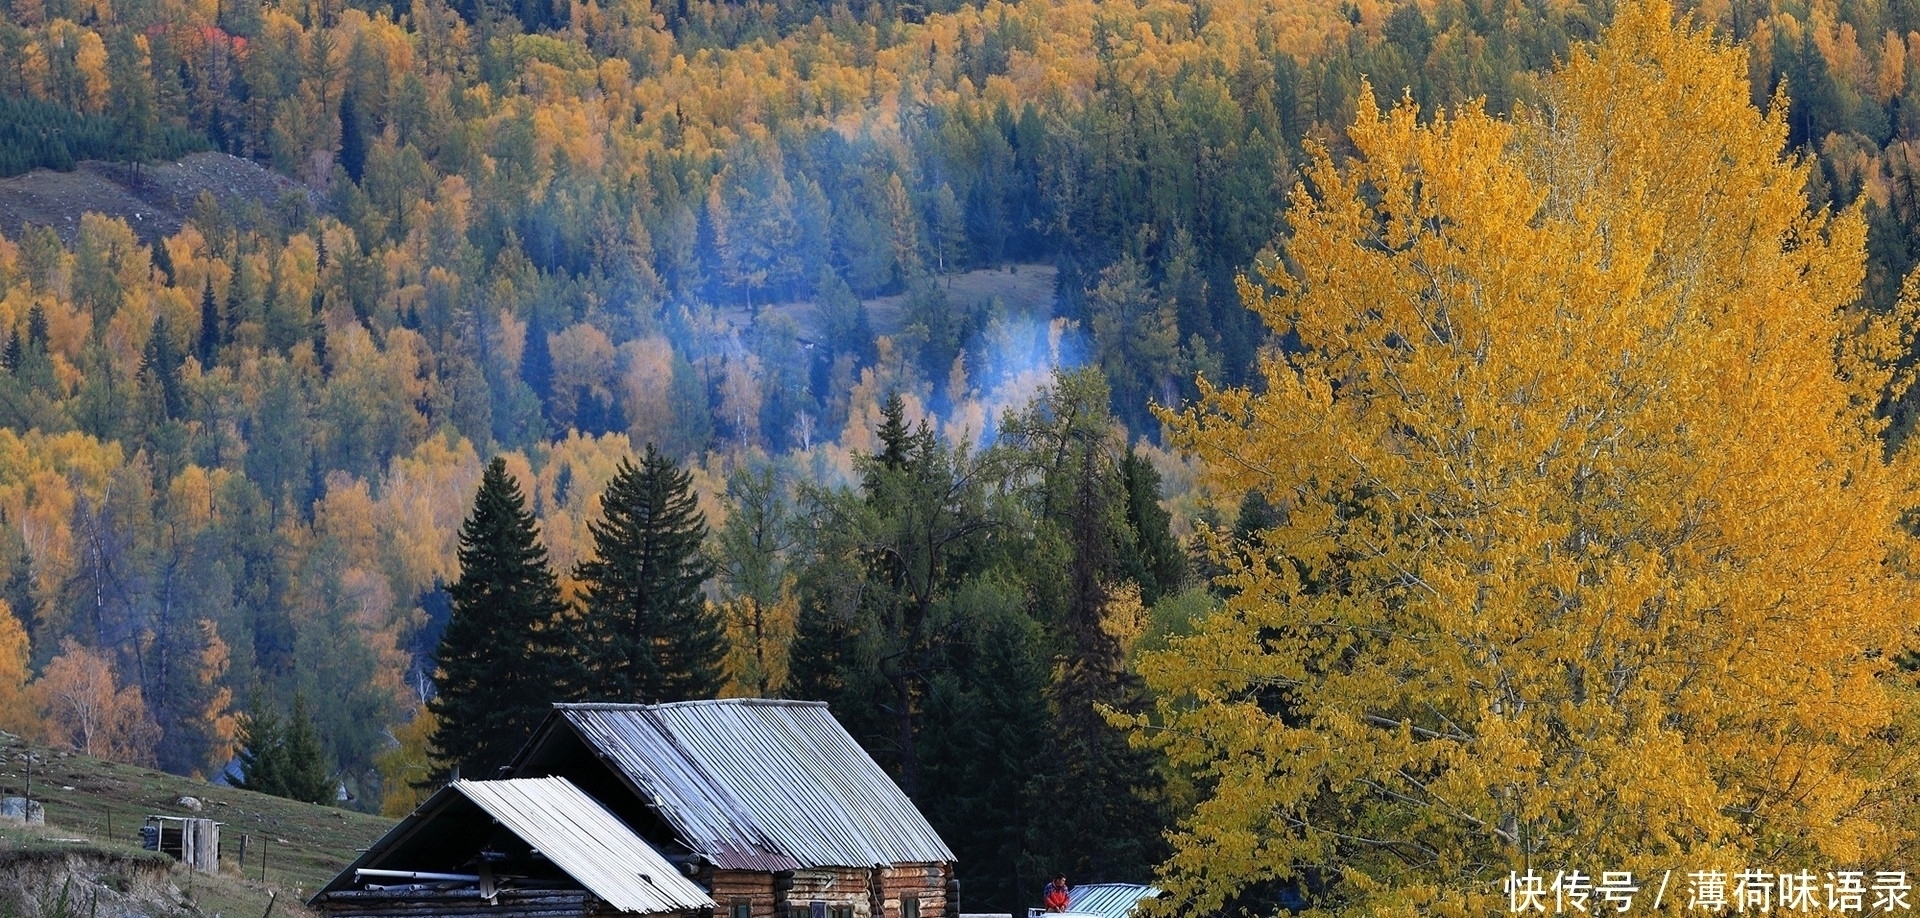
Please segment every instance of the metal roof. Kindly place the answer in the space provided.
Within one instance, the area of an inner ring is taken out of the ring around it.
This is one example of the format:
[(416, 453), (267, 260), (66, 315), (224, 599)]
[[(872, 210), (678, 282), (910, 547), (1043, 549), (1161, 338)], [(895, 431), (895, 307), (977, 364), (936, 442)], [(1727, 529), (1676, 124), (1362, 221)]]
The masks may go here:
[(490, 781), (456, 780), (454, 787), (535, 848), (600, 899), (625, 912), (651, 913), (715, 907), (713, 900), (596, 801), (562, 777)]
[[(313, 901), (356, 885), (357, 870), (391, 866), (417, 868), (422, 865), (403, 863), (418, 858), (460, 854), (448, 851), (449, 840), (488, 822), (489, 818), (513, 833), (595, 896), (623, 912), (658, 913), (717, 907), (711, 898), (595, 800), (563, 777), (490, 781), (458, 780), (440, 789), (371, 846), (313, 897)], [(485, 833), (470, 843), (480, 845)]]
[[(644, 706), (591, 704), (557, 705), (555, 714), (613, 765), (672, 827), (681, 842), (723, 869), (774, 871), (831, 866), (864, 867), (877, 864), (953, 862), (954, 855), (904, 793), (819, 702), (729, 699)], [(551, 731), (543, 728), (515, 764), (525, 761)]]
[(1117, 883), (1102, 883), (1070, 887), (1068, 912), (1097, 914), (1106, 918), (1127, 918), (1142, 900), (1160, 896), (1163, 890), (1149, 885)]

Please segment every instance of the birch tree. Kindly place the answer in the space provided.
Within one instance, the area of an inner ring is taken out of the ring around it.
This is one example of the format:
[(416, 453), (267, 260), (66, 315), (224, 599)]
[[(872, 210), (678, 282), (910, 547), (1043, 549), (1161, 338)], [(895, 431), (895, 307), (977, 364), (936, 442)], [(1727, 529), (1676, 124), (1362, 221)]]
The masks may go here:
[(1787, 136), (1782, 99), (1761, 112), (1749, 102), (1745, 53), (1682, 21), (1663, 0), (1622, 3), (1613, 26), (1547, 80), (1542, 106), (1503, 120), (1472, 106), (1430, 115), (1405, 102), (1385, 112), (1364, 92), (1345, 163), (1320, 150), (1293, 194), (1282, 251), (1241, 284), (1245, 304), (1300, 347), (1264, 357), (1257, 389), (1214, 389), (1172, 426), (1224, 499), (1260, 492), (1275, 512), (1245, 551), (1221, 552), (1227, 603), (1142, 666), (1162, 701), (1149, 738), (1198, 775), (1203, 799), (1176, 835), (1164, 876), (1176, 909), (1204, 913), (1286, 887), (1324, 909), (1467, 916), (1506, 909), (1505, 880), (1528, 871), (1631, 871), (1652, 886), (1665, 870), (1894, 869), (1910, 833), (1903, 793), (1912, 704), (1890, 663), (1912, 637), (1915, 608), (1902, 515), (1913, 503), (1911, 451), (1887, 449), (1874, 408), (1903, 384), (1888, 359), (1908, 342), (1915, 284), (1898, 315), (1869, 320), (1850, 308), (1863, 281), (1864, 227), (1857, 208), (1835, 214), (1808, 208), (1808, 162), (1780, 154)]

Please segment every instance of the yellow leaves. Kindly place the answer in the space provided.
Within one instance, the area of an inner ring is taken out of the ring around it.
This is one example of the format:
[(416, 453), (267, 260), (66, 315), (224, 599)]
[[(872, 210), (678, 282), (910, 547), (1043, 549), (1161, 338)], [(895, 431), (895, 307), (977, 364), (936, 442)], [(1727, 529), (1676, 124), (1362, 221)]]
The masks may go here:
[(631, 441), (638, 443), (667, 443), (672, 436), (675, 417), (672, 404), (663, 394), (671, 392), (674, 360), (672, 345), (665, 337), (655, 335), (626, 342), (619, 347), (621, 402), (626, 407)]
[(381, 814), (390, 818), (403, 817), (424, 801), (427, 793), (413, 785), (428, 778), (432, 766), (430, 755), (430, 738), (437, 726), (437, 718), (423, 705), (418, 710), (412, 720), (393, 731), (398, 744), (377, 756), (375, 763), (381, 774), (383, 793)]
[(607, 124), (595, 111), (574, 101), (579, 94), (570, 93), (535, 109), (533, 120), (539, 162), (549, 161), (557, 153), (565, 159), (571, 167), (589, 175), (599, 172), (605, 164), (604, 140)]
[(1881, 734), (1901, 713), (1882, 676), (1915, 624), (1912, 588), (1893, 566), (1912, 551), (1898, 520), (1915, 496), (1906, 458), (1884, 463), (1870, 406), (1896, 379), (1891, 358), (1911, 345), (1920, 299), (1914, 287), (1895, 315), (1863, 323), (1846, 314), (1863, 276), (1864, 228), (1858, 213), (1808, 213), (1805, 163), (1781, 156), (1784, 123), (1747, 103), (1744, 56), (1652, 1), (1624, 4), (1601, 44), (1579, 49), (1543, 86), (1543, 105), (1506, 123), (1470, 106), (1426, 121), (1407, 103), (1384, 113), (1363, 93), (1346, 163), (1318, 151), (1293, 201), (1283, 255), (1241, 288), (1249, 306), (1304, 347), (1264, 359), (1260, 391), (1205, 389), (1204, 403), (1172, 424), (1175, 443), (1199, 457), (1213, 493), (1265, 492), (1279, 523), (1223, 557), (1233, 599), (1140, 668), (1162, 695), (1167, 753), (1218, 777), (1218, 789), (1182, 830), (1167, 880), (1192, 908), (1217, 906), (1219, 891), (1299, 863), (1343, 864), (1342, 907), (1471, 914), (1510, 865), (1606, 861), (1616, 869), (1668, 867), (1684, 856), (1883, 858), (1914, 828), (1883, 794), (1892, 755)]
[(448, 435), (428, 438), (409, 455), (393, 459), (383, 480), (376, 518), (386, 546), (384, 552), (398, 589), (410, 595), (429, 589), (436, 579), (451, 581), (458, 577), (457, 536), (465, 508), (478, 485), (482, 470), (480, 459), (469, 442)]
[(789, 576), (782, 582), (778, 601), (766, 606), (747, 595), (736, 596), (719, 605), (718, 610), (724, 626), (728, 648), (724, 663), (727, 678), (722, 697), (777, 697), (785, 685), (789, 674), (789, 652), (797, 631), (799, 601), (794, 589), (794, 578)]
[(160, 730), (147, 711), (138, 685), (120, 686), (111, 663), (101, 655), (68, 639), (62, 641), (60, 654), (53, 659), (32, 686), (31, 693), (43, 715), (45, 742), (85, 755), (135, 764), (151, 765)]
[(1146, 631), (1149, 621), (1149, 613), (1141, 601), (1138, 584), (1128, 580), (1113, 591), (1101, 613), (1100, 626), (1101, 630), (1116, 640), (1121, 648), (1122, 655), (1130, 655), (1134, 646)]
[(70, 36), (74, 43), (74, 63), (82, 80), (77, 100), (82, 111), (97, 113), (105, 110), (110, 83), (107, 73), (107, 55), (103, 40), (96, 32), (78, 27), (61, 20), (55, 23), (56, 28), (63, 23), (70, 27), (57, 41)]
[(100, 502), (110, 477), (128, 461), (119, 443), (104, 443), (79, 432), (49, 435), (36, 430), (22, 434), (0, 428), (0, 512), (17, 527), (25, 552), (32, 560), (37, 589), (44, 596), (59, 588), (73, 572), (75, 539), (71, 527), (78, 498)]
[[(407, 666), (399, 648), (409, 630), (418, 626), (419, 611), (400, 597), (412, 598), (432, 588), (437, 579), (449, 580), (458, 575), (457, 534), (464, 508), (479, 479), (481, 463), (468, 442), (438, 436), (425, 441), (409, 455), (394, 458), (379, 481), (378, 496), (371, 484), (338, 471), (329, 475), (326, 494), (315, 503), (312, 536), (338, 551), (337, 588), (368, 645), (384, 657), (398, 693), (398, 676)], [(311, 613), (317, 614), (324, 597), (307, 597)]]
[(32, 735), (38, 733), (39, 727), (26, 691), (30, 676), (29, 637), (23, 624), (4, 601), (0, 601), (0, 730), (17, 735)]
[(224, 763), (232, 756), (238, 729), (238, 715), (232, 710), (233, 690), (220, 684), (225, 677), (230, 663), (229, 646), (221, 639), (215, 622), (201, 618), (198, 623), (204, 644), (199, 657), (197, 674), (201, 685), (208, 690), (205, 704), (198, 716), (207, 735), (214, 743), (207, 756), (210, 761)]
[(550, 336), (548, 343), (553, 369), (553, 385), (556, 392), (567, 393), (584, 390), (603, 399), (612, 399), (608, 383), (616, 378), (614, 347), (606, 334), (594, 325), (582, 322)]
[(218, 511), (216, 495), (234, 473), (224, 469), (209, 470), (190, 463), (169, 483), (165, 514), (173, 524), (188, 531), (201, 530), (212, 524)]
[(519, 457), (508, 455), (509, 469), (520, 480), (531, 481), (530, 494), (553, 569), (560, 582), (564, 599), (572, 601), (579, 584), (571, 578), (575, 564), (589, 556), (593, 545), (588, 523), (600, 517), (599, 496), (616, 471), (620, 460), (633, 452), (625, 435), (583, 436), (576, 431), (549, 447), (536, 475), (516, 468)]

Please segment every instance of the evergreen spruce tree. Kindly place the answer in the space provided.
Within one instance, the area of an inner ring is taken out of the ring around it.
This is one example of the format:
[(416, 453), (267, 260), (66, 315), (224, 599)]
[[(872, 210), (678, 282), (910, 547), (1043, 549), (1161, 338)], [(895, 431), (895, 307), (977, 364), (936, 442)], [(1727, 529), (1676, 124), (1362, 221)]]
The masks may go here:
[(565, 609), (530, 509), (503, 459), (495, 458), (485, 470), (472, 512), (459, 532), (460, 577), (448, 587), (453, 610), (437, 651), (436, 697), (427, 703), (438, 722), (430, 740), (435, 767), (428, 780), (435, 785), (446, 780), (456, 764), (468, 777), (487, 777), (513, 755), (547, 713), (561, 686), (577, 681), (566, 676), (566, 656), (556, 642), (557, 628)]
[(235, 787), (276, 796), (287, 796), (284, 772), (285, 760), (286, 729), (277, 711), (255, 699), (249, 712), (239, 715), (236, 740), (239, 751), (237, 756), (240, 772), (237, 776), (229, 775), (229, 782)]
[(520, 367), (521, 378), (549, 412), (554, 397), (553, 386), (554, 369), (548, 342), (547, 327), (538, 314), (529, 318)]
[(638, 467), (624, 459), (601, 498), (603, 518), (589, 525), (594, 541), (594, 558), (579, 565), (576, 572), (585, 589), (590, 686), (594, 695), (609, 700), (652, 703), (716, 697), (722, 684), (725, 644), (721, 621), (704, 601), (701, 585), (715, 573), (714, 564), (700, 552), (708, 527), (691, 493), (691, 476), (650, 444)]
[[(912, 432), (905, 420), (904, 402), (897, 392), (891, 392), (881, 406), (882, 422), (876, 434), (881, 442), (881, 450), (877, 457), (879, 461), (879, 468), (896, 471), (906, 467), (908, 463)], [(871, 492), (874, 486), (869, 479), (866, 489)]]
[(1126, 516), (1130, 535), (1122, 566), (1124, 574), (1139, 585), (1141, 603), (1150, 607), (1163, 596), (1181, 589), (1186, 579), (1186, 559), (1183, 546), (1171, 533), (1171, 516), (1160, 504), (1160, 476), (1150, 463), (1130, 446), (1120, 461), (1119, 472), (1125, 492)]
[(29, 308), (27, 324), (29, 347), (36, 350), (44, 355), (49, 345), (50, 339), (49, 323), (44, 310), (40, 304), (36, 303)]
[(1165, 856), (1164, 833), (1172, 821), (1160, 760), (1152, 751), (1132, 746), (1124, 732), (1110, 724), (1102, 711), (1141, 714), (1152, 702), (1128, 661), (1128, 640), (1163, 583), (1179, 581), (1178, 560), (1163, 557), (1177, 550), (1157, 501), (1157, 477), (1116, 437), (1108, 385), (1095, 369), (1058, 374), (1054, 385), (1020, 415), (1010, 416), (1002, 426), (1000, 444), (1029, 483), (1029, 507), (1037, 514), (1037, 543), (1053, 549), (1036, 551), (1029, 568), (1037, 586), (1032, 607), (1051, 628), (1056, 662), (1044, 693), (1046, 725), (1027, 769), (1031, 799), (1024, 870), (1060, 871), (1092, 881), (1145, 875)]
[(154, 269), (163, 275), (167, 284), (171, 285), (175, 283), (175, 268), (165, 242), (161, 240), (156, 240), (151, 249), (151, 263)]
[(285, 725), (283, 752), (285, 759), (284, 776), (286, 797), (313, 804), (331, 804), (335, 798), (334, 782), (330, 776), (325, 754), (304, 695), (296, 693), (291, 714)]
[(185, 390), (180, 371), (182, 356), (176, 351), (167, 317), (163, 314), (155, 318), (138, 372), (143, 385), (158, 398), (163, 420), (182, 417), (186, 412)]
[(205, 283), (201, 300), (200, 317), (200, 326), (197, 340), (196, 355), (203, 369), (213, 367), (221, 339), (220, 315), (210, 276)]
[[(1114, 469), (1098, 460), (1090, 442), (1072, 468), (1075, 488), (1061, 519), (1061, 534), (1070, 550), (1064, 578), (1066, 589), (1063, 627), (1066, 649), (1048, 692), (1052, 720), (1039, 752), (1047, 766), (1037, 769), (1031, 787), (1036, 793), (1031, 851), (1050, 869), (1099, 880), (1145, 875), (1168, 854), (1163, 836), (1172, 821), (1157, 753), (1131, 744), (1125, 734), (1107, 721), (1102, 709), (1138, 716), (1152, 705), (1143, 681), (1128, 666), (1126, 651), (1112, 620), (1129, 601), (1112, 583), (1119, 569), (1114, 549), (1126, 536), (1114, 531), (1128, 526), (1114, 511), (1126, 497)], [(1047, 831), (1065, 824), (1071, 832)]]
[(304, 695), (296, 693), (291, 714), (283, 717), (279, 710), (255, 700), (250, 712), (241, 716), (238, 735), (240, 775), (228, 777), (233, 786), (261, 793), (317, 804), (331, 803), (334, 799), (334, 785), (327, 766), (327, 758)]

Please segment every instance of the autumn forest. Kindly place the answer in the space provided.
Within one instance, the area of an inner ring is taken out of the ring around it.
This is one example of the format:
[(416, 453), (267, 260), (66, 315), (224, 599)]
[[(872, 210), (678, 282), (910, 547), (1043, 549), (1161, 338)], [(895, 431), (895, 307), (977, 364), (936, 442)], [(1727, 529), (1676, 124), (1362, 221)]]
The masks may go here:
[[(1023, 909), (1045, 876), (1162, 883), (1185, 913), (1314, 907), (1484, 914), (1512, 865), (1603, 854), (1626, 870), (1747, 856), (1756, 864), (1889, 865), (1920, 840), (1913, 783), (1916, 468), (1908, 458), (1920, 241), (1920, 3), (1895, 0), (1411, 0), (11, 0), (0, 23), (0, 179), (106, 160), (136, 187), (152, 164), (213, 153), (257, 162), (288, 181), (278, 198), (195, 200), (177, 232), (98, 212), (0, 241), (0, 729), (185, 775), (222, 775), (267, 724), (310, 725), (311, 796), (400, 816), (458, 762), (497, 764), (500, 749), (451, 747), (436, 689), (466, 672), (435, 655), (497, 633), (456, 624), (477, 519), (538, 534), (517, 556), (552, 580), (525, 643), (572, 667), (546, 681), (569, 698), (822, 697), (958, 851), (967, 911)], [(713, 659), (692, 675), (597, 682), (568, 628), (592, 632), (623, 583), (610, 567), (628, 498), (663, 481), (683, 499), (686, 595), (707, 624), (673, 639)], [(1791, 662), (1726, 664), (1759, 647), (1794, 649)]]

